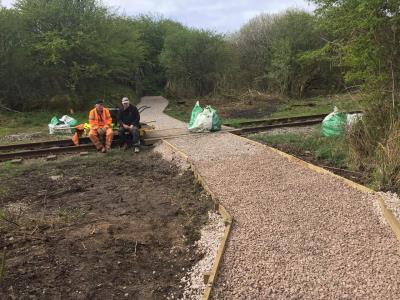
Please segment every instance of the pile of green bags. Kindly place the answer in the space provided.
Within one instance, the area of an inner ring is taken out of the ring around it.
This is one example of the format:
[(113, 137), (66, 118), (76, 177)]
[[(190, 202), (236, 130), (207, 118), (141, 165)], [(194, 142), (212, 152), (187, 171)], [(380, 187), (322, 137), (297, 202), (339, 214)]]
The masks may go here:
[(70, 116), (65, 115), (59, 119), (55, 116), (53, 117), (48, 125), (50, 134), (61, 135), (67, 134), (67, 135), (75, 133), (75, 127), (78, 123), (78, 121)]
[(206, 106), (204, 109), (200, 107), (199, 101), (197, 101), (192, 111), (191, 117), (188, 126), (189, 131), (194, 132), (198, 132), (217, 131), (221, 129), (221, 123), (218, 115), (215, 109), (210, 106)]

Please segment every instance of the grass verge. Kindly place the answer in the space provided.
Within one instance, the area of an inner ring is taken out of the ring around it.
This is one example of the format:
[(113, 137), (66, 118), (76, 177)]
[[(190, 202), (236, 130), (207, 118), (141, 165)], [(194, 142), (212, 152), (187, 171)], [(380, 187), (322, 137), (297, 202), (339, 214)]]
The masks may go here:
[(346, 151), (346, 143), (343, 137), (324, 137), (320, 136), (320, 126), (318, 126), (309, 134), (291, 132), (293, 133), (262, 134), (257, 134), (251, 135), (252, 139), (265, 143), (273, 147), (279, 148), (295, 155), (300, 155), (311, 156), (322, 163), (325, 163), (340, 168), (348, 168)]
[(362, 172), (353, 165), (349, 156), (348, 141), (346, 137), (324, 137), (320, 135), (321, 126), (319, 125), (308, 131), (296, 129), (289, 129), (292, 131), (282, 133), (282, 129), (276, 133), (261, 133), (248, 136), (252, 139), (268, 145), (306, 161), (324, 168), (338, 175), (367, 186), (374, 188), (375, 186), (373, 173), (364, 170)]

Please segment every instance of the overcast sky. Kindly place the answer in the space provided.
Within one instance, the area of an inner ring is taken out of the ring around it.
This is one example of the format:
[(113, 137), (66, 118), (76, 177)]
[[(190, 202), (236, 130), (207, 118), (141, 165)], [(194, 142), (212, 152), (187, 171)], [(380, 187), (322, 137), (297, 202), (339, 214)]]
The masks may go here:
[[(289, 8), (294, 8), (303, 9), (307, 11), (313, 11), (314, 5), (305, 0), (221, 0), (204, 0), (200, 1), (190, 0), (102, 0), (109, 7), (117, 8), (119, 12), (131, 16), (150, 13), (170, 18), (191, 27), (208, 29), (223, 33), (236, 31), (251, 18), (263, 12), (268, 13), (275, 13), (283, 11)], [(4, 6), (10, 6), (14, 0), (0, 0)]]

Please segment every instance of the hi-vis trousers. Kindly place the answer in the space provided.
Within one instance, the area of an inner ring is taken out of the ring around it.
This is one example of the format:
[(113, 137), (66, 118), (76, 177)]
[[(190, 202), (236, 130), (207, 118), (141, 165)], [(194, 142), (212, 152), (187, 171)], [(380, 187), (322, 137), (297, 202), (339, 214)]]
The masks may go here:
[[(102, 137), (100, 135), (97, 129), (91, 129), (89, 133), (89, 138), (95, 146), (97, 150), (101, 150), (103, 148), (103, 144), (101, 140)], [(113, 137), (113, 130), (110, 128), (104, 129), (103, 127), (103, 131), (105, 131), (105, 146), (110, 147), (111, 147), (111, 145)]]

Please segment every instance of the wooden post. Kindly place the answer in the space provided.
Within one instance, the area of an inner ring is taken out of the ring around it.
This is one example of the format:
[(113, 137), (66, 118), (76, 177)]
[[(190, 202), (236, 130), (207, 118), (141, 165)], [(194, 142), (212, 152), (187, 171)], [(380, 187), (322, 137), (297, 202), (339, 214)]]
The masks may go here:
[(21, 164), (22, 163), (22, 159), (14, 159), (10, 161), (12, 162), (10, 163), (15, 164)]

